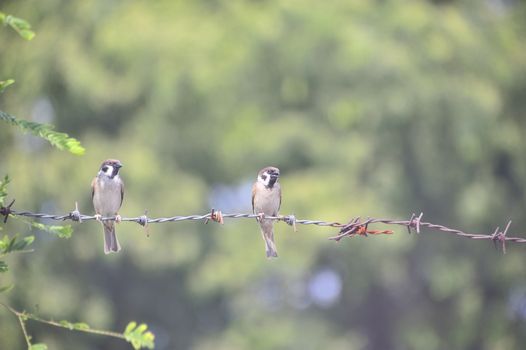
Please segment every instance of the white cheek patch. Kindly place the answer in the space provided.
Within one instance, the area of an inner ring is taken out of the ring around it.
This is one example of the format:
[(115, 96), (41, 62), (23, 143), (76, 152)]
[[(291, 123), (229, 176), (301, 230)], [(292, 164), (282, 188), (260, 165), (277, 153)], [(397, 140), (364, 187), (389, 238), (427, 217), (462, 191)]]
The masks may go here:
[(111, 176), (113, 173), (113, 166), (108, 165), (107, 168), (106, 175)]
[(258, 177), (258, 182), (262, 183), (264, 186), (268, 186), (270, 181), (270, 177), (268, 173), (265, 173)]
[(99, 173), (103, 174), (109, 177), (112, 175), (113, 171), (113, 166), (109, 165), (104, 166), (106, 167), (106, 171), (104, 172), (102, 168), (99, 172)]

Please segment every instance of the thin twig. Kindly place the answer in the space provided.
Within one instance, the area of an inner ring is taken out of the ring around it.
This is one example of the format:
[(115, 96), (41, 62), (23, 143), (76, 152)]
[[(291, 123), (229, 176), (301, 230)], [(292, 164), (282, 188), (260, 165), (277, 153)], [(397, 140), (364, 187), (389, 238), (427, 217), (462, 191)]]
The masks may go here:
[(0, 303), (0, 306), (2, 306), (16, 316), (20, 324), (28, 349), (30, 349), (32, 344), (31, 343), (31, 338), (28, 333), (26, 328), (25, 321), (24, 317), (22, 313), (3, 303)]
[(29, 319), (38, 322), (42, 323), (56, 327), (88, 333), (112, 337), (121, 339), (126, 340), (126, 338), (123, 334), (115, 332), (90, 328), (74, 327), (69, 326), (73, 323), (68, 322), (65, 324), (51, 320), (43, 319), (35, 315), (25, 312), (16, 310), (10, 306), (0, 302), (0, 306), (2, 306), (9, 311), (15, 315), (18, 319), (20, 323), (22, 331), (24, 335), (28, 348), (31, 347), (31, 338), (28, 333), (25, 324), (25, 320)]

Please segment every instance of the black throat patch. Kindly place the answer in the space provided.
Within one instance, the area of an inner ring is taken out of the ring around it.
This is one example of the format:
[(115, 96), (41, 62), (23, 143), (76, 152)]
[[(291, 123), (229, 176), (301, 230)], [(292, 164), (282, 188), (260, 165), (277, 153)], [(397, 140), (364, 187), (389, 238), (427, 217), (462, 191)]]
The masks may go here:
[(115, 166), (113, 166), (112, 174), (111, 174), (110, 178), (112, 179), (118, 174), (119, 170), (119, 168)]

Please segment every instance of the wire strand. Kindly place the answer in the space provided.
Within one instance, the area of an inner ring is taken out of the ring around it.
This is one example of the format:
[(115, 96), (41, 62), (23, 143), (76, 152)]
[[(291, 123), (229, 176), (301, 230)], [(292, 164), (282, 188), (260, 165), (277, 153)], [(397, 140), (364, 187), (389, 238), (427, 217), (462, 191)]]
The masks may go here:
[(379, 231), (369, 230), (367, 226), (375, 224), (405, 226), (409, 233), (414, 232), (420, 233), (422, 227), (447, 233), (462, 237), (479, 240), (491, 240), (496, 248), (498, 243), (505, 254), (506, 252), (506, 242), (526, 243), (526, 238), (506, 236), (511, 224), (510, 220), (503, 231), (498, 226), (491, 234), (469, 233), (441, 225), (422, 221), (423, 213), (417, 216), (413, 213), (409, 220), (403, 220), (376, 218), (369, 218), (362, 220), (358, 217), (353, 218), (345, 224), (320, 220), (297, 219), (294, 215), (269, 216), (262, 214), (232, 213), (226, 213), (213, 209), (208, 214), (151, 218), (147, 216), (147, 211), (144, 215), (137, 217), (102, 217), (94, 215), (83, 215), (78, 210), (78, 204), (75, 202), (75, 210), (67, 214), (58, 215), (25, 211), (11, 210), (14, 200), (6, 207), (0, 206), (0, 215), (4, 217), (4, 223), (10, 215), (60, 221), (73, 221), (81, 223), (85, 221), (96, 220), (103, 221), (112, 220), (126, 222), (135, 222), (145, 227), (150, 224), (187, 221), (202, 221), (206, 223), (211, 220), (222, 224), (225, 218), (230, 219), (266, 219), (285, 222), (296, 230), (296, 225), (312, 225), (339, 228), (338, 234), (327, 239), (339, 241), (343, 238), (359, 235), (366, 236), (370, 234), (393, 234), (392, 230)]

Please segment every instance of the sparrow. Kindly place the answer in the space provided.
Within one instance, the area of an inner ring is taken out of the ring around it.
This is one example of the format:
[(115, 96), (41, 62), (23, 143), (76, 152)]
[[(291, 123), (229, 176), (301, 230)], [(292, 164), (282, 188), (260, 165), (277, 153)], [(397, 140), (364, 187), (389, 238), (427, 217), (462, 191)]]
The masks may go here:
[[(97, 175), (93, 180), (91, 184), (92, 190), (92, 198), (97, 220), (102, 222), (104, 233), (104, 253), (107, 254), (111, 252), (118, 252), (121, 248), (116, 236), (115, 229), (115, 221), (120, 223), (120, 216), (118, 212), (122, 204), (124, 193), (124, 185), (119, 175), (119, 171), (122, 166), (120, 160), (109, 159), (103, 162)], [(102, 217), (112, 217), (115, 216), (115, 220), (100, 221)]]
[(266, 248), (266, 255), (268, 258), (277, 257), (277, 253), (276, 246), (274, 242), (273, 220), (262, 218), (263, 214), (267, 216), (277, 216), (281, 205), (281, 188), (278, 182), (280, 172), (278, 168), (274, 167), (265, 167), (259, 171), (256, 182), (253, 184), (252, 191), (252, 203), (253, 213), (257, 215), (262, 215), (256, 219), (260, 223), (261, 232)]

